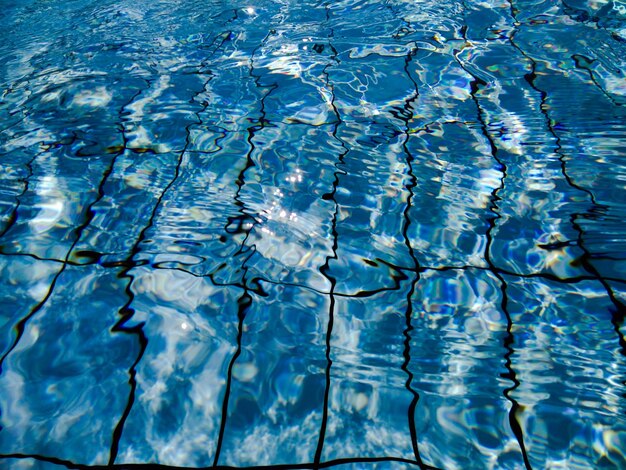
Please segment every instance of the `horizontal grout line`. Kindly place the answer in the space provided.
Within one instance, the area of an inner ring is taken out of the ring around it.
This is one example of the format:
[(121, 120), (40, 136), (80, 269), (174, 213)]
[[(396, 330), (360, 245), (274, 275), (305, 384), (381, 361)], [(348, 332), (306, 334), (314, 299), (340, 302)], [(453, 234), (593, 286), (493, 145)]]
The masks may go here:
[(340, 465), (355, 463), (368, 463), (391, 462), (403, 463), (430, 470), (436, 470), (436, 468), (428, 465), (420, 465), (417, 461), (400, 457), (383, 456), (379, 457), (341, 458), (320, 462), (317, 466), (314, 462), (309, 463), (291, 464), (272, 464), (252, 466), (230, 466), (226, 465), (195, 467), (185, 467), (162, 464), (150, 463), (121, 463), (109, 465), (94, 465), (80, 464), (69, 460), (35, 454), (11, 453), (13, 454), (0, 454), (0, 459), (13, 459), (26, 460), (30, 459), (54, 464), (75, 470), (134, 469), (141, 470), (145, 469), (166, 470), (206, 470), (210, 469), (221, 470), (235, 470), (239, 469), (252, 470), (256, 469), (260, 470), (269, 469), (302, 469), (329, 468)]
[[(595, 281), (602, 280), (622, 284), (626, 287), (626, 279), (604, 276), (584, 275), (566, 278), (562, 278), (550, 273), (519, 273), (497, 267), (493, 268), (473, 265), (449, 266), (421, 266), (417, 269), (399, 266), (377, 260), (397, 271), (422, 274), (432, 271), (440, 272), (451, 271), (468, 271), (472, 270), (493, 272), (512, 277), (527, 279), (540, 278), (563, 284), (573, 284), (586, 281)], [(30, 253), (8, 253), (0, 251), (0, 256), (15, 257), (27, 257), (37, 260), (75, 267), (85, 267), (98, 265), (105, 269), (129, 268), (127, 260), (117, 261), (112, 261), (101, 263), (94, 261), (83, 263), (43, 257)], [(167, 267), (161, 266), (157, 263), (151, 264), (146, 260), (140, 260), (132, 263), (131, 268), (146, 266), (158, 270), (180, 271), (197, 278), (207, 278), (217, 287), (235, 287), (244, 288), (240, 283), (217, 283), (212, 278), (212, 274), (197, 274), (185, 269), (177, 267)], [(255, 280), (272, 284), (303, 288), (316, 292), (322, 295), (326, 295), (330, 293), (302, 284), (277, 281), (256, 276)], [(354, 294), (335, 292), (334, 296), (345, 297), (370, 297), (384, 291), (397, 290), (397, 287), (383, 287), (369, 291), (364, 291)]]

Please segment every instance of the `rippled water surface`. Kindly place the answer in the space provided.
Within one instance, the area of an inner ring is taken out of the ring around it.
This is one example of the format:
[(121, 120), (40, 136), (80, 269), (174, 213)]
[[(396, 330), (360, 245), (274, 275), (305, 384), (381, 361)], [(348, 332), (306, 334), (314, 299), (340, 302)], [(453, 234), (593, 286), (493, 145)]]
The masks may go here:
[(0, 468), (49, 469), (149, 463), (181, 467), (281, 465), (285, 468), (392, 469), (428, 468), (455, 469), (626, 468), (626, 5), (618, 0), (340, 1), (4, 0), (0, 18)]

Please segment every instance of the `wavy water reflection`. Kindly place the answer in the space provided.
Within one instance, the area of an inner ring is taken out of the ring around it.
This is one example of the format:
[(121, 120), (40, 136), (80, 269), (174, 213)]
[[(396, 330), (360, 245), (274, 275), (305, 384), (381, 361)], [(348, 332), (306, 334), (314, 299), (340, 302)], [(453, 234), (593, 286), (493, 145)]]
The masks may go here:
[(100, 465), (159, 464), (172, 467), (385, 468), (626, 468), (626, 340), (625, 117), (626, 12), (620, 2), (500, 0), (478, 2), (263, 0), (259, 2), (144, 1), (48, 3), (32, 0), (5, 3), (0, 10), (0, 354), (0, 466), (8, 468), (89, 468)]

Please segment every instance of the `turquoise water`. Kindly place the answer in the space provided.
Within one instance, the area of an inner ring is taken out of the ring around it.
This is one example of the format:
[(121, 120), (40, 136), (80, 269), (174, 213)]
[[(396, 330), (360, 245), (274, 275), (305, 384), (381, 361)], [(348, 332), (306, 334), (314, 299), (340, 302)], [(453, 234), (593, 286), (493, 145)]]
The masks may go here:
[(0, 468), (14, 469), (190, 467), (252, 467), (367, 469), (459, 469), (626, 468), (626, 78), (626, 5), (610, 0), (442, 2), (410, 1), (98, 1), (4, 0), (0, 14)]

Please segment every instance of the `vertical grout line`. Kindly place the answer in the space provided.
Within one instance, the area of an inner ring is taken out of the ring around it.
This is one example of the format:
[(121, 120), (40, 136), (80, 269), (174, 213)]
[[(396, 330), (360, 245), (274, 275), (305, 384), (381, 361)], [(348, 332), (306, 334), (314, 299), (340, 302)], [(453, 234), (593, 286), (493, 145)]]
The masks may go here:
[[(548, 130), (555, 140), (554, 152), (558, 155), (562, 175), (571, 188), (587, 195), (592, 206), (586, 214), (572, 213), (569, 220), (577, 235), (576, 246), (584, 253), (580, 258), (581, 265), (596, 279), (601, 283), (614, 307), (611, 313), (611, 322), (617, 335), (621, 354), (626, 356), (626, 339), (620, 329), (623, 325), (626, 318), (626, 305), (617, 298), (612, 288), (605, 277), (597, 270), (591, 261), (592, 253), (585, 245), (584, 238), (584, 231), (578, 220), (586, 217), (591, 218), (602, 215), (608, 208), (598, 203), (592, 191), (579, 185), (573, 181), (567, 170), (566, 156), (562, 148), (560, 134), (556, 131), (549, 113), (549, 107), (547, 103), (548, 93), (537, 86), (536, 81), (537, 77), (536, 72), (537, 62), (524, 51), (514, 40), (515, 35), (519, 30), (517, 16), (518, 11), (515, 7), (512, 0), (507, 0), (510, 6), (510, 15), (516, 25), (514, 31), (508, 39), (511, 45), (524, 57), (531, 63), (531, 71), (523, 77), (531, 88), (540, 94), (540, 111), (544, 118)], [(626, 379), (621, 383), (626, 386)]]
[[(586, 71), (593, 85), (616, 107), (621, 107), (625, 105), (624, 103), (619, 103), (598, 81), (593, 71), (589, 66), (598, 59), (590, 59), (580, 54), (573, 54), (569, 57), (573, 60), (576, 69)], [(577, 22), (586, 25), (590, 23), (594, 23), (596, 29), (600, 29), (609, 33), (611, 30), (599, 25), (600, 18), (596, 16), (590, 16), (586, 10), (580, 10), (573, 7), (564, 0), (560, 0), (561, 5), (560, 9), (564, 15)], [(511, 8), (511, 15), (515, 22), (519, 24), (516, 17), (519, 10), (512, 5), (512, 0), (507, 0)], [(600, 11), (611, 5), (612, 10), (612, 2), (608, 2)], [(614, 31), (611, 36), (615, 38)], [(579, 15), (576, 17), (573, 15)]]
[(405, 123), (404, 130), (404, 141), (402, 145), (406, 158), (409, 180), (405, 187), (408, 193), (407, 202), (403, 214), (405, 220), (402, 232), (405, 244), (407, 248), (415, 270), (407, 297), (407, 307), (405, 313), (406, 327), (402, 333), (405, 338), (403, 351), (404, 361), (401, 368), (407, 375), (406, 388), (413, 396), (408, 411), (408, 419), (411, 442), (415, 459), (421, 467), (425, 468), (419, 450), (415, 420), (415, 412), (421, 395), (411, 386), (414, 376), (409, 367), (411, 360), (411, 339), (413, 308), (413, 296), (416, 290), (416, 286), (420, 279), (420, 265), (411, 242), (408, 231), (411, 224), (410, 213), (414, 196), (414, 190), (417, 185), (417, 179), (414, 173), (413, 163), (414, 158), (408, 147), (410, 122), (414, 115), (411, 105), (416, 102), (419, 96), (419, 89), (417, 83), (409, 71), (409, 66), (418, 50), (416, 44), (413, 49), (406, 54), (404, 69), (407, 76), (412, 83), (415, 91), (413, 95), (404, 102), (403, 111), (399, 112), (397, 117)]
[[(47, 292), (43, 299), (36, 305), (32, 308), (28, 314), (18, 321), (15, 327), (16, 331), (16, 336), (13, 342), (9, 348), (0, 358), (0, 374), (2, 373), (2, 369), (4, 362), (10, 353), (16, 348), (24, 334), (27, 322), (43, 308), (54, 292), (57, 282), (61, 275), (69, 264), (69, 259), (74, 248), (78, 243), (83, 232), (89, 225), (95, 215), (93, 208), (104, 196), (104, 187), (108, 179), (112, 172), (117, 159), (123, 152), (123, 149), (114, 155), (102, 175), (102, 178), (98, 186), (97, 197), (88, 204), (85, 213), (85, 220), (73, 230), (74, 235), (73, 240), (62, 262), (61, 268), (54, 276)], [(141, 92), (139, 89), (120, 110), (119, 115), (120, 120), (122, 120), (122, 114), (125, 108), (134, 101)], [(32, 165), (38, 154), (28, 164), (31, 177), (32, 175)], [(29, 187), (26, 181), (24, 194)], [(17, 221), (17, 207), (16, 207), (15, 217), (14, 221)]]
[[(134, 315), (135, 311), (131, 306), (135, 296), (132, 290), (132, 285), (135, 278), (130, 272), (137, 264), (133, 259), (141, 250), (141, 243), (145, 240), (148, 230), (153, 227), (158, 212), (166, 195), (173, 186), (179, 177), (185, 153), (190, 144), (190, 131), (192, 126), (202, 124), (200, 114), (208, 108), (208, 103), (202, 105), (202, 109), (195, 113), (198, 121), (188, 124), (185, 129), (186, 135), (186, 142), (178, 157), (173, 177), (162, 190), (150, 214), (147, 224), (143, 227), (130, 251), (129, 256), (122, 264), (126, 267), (117, 275), (120, 279), (124, 278), (128, 279), (125, 290), (128, 301), (117, 311), (121, 317), (112, 328), (112, 332), (130, 334), (138, 337), (140, 348), (139, 352), (129, 370), (129, 381), (130, 389), (128, 399), (122, 415), (113, 432), (108, 465), (110, 466), (114, 464), (119, 451), (119, 446), (125, 423), (130, 413), (134, 403), (137, 384), (136, 378), (137, 372), (136, 368), (146, 351), (148, 339), (143, 330), (144, 321), (132, 326), (125, 326)], [(230, 37), (230, 31), (221, 35), (221, 41), (208, 57), (212, 57)], [(209, 72), (209, 77), (204, 83), (201, 89), (191, 98), (191, 102), (205, 90), (207, 85), (213, 79), (213, 74)], [(214, 45), (220, 36), (214, 39)]]
[[(37, 159), (52, 147), (50, 144), (48, 147), (35, 153), (25, 164), (27, 171), (27, 175), (21, 179), (24, 186), (20, 194), (15, 197), (16, 202), (8, 218), (6, 226), (2, 229), (0, 229), (0, 239), (15, 225), (19, 218), (18, 214), (21, 203), (21, 198), (28, 192), (30, 184), (30, 178), (34, 176), (33, 165)], [(2, 249), (0, 244), (0, 254), (2, 254)], [(44, 145), (42, 141), (40, 145)]]
[(596, 61), (598, 59), (590, 59), (580, 54), (573, 54), (570, 58), (574, 61), (574, 65), (576, 69), (586, 71), (589, 76), (589, 78), (596, 88), (598, 88), (600, 91), (615, 107), (620, 107), (625, 105), (617, 102), (614, 98), (598, 81), (595, 75), (589, 65)]
[[(409, 368), (411, 360), (411, 331), (413, 331), (412, 318), (414, 310), (413, 303), (413, 296), (420, 278), (420, 265), (411, 242), (409, 234), (409, 228), (411, 224), (410, 213), (414, 196), (414, 190), (417, 185), (417, 179), (414, 172), (413, 164), (414, 158), (408, 147), (410, 123), (414, 116), (412, 106), (419, 98), (419, 88), (409, 69), (418, 50), (416, 42), (405, 57), (404, 70), (406, 75), (413, 85), (414, 92), (412, 96), (405, 100), (403, 107), (392, 114), (404, 123), (404, 140), (401, 146), (406, 157), (406, 164), (409, 181), (405, 186), (408, 193), (407, 202), (403, 212), (404, 222), (402, 234), (412, 262), (413, 277), (410, 283), (410, 288), (406, 296), (407, 306), (405, 313), (404, 346), (403, 353), (404, 361), (401, 368), (407, 375), (405, 386), (413, 397), (407, 411), (410, 437), (414, 457), (420, 468), (431, 468), (423, 463), (419, 450), (415, 420), (415, 413), (420, 397), (419, 393), (411, 386), (414, 376)], [(401, 17), (407, 28), (411, 29), (411, 22)], [(392, 7), (388, 6), (391, 11), (396, 14)]]
[[(28, 314), (19, 321), (15, 326), (17, 334), (12, 344), (9, 348), (0, 358), (0, 375), (2, 374), (4, 361), (8, 355), (12, 352), (19, 342), (24, 333), (25, 327), (28, 320), (34, 316), (37, 312), (41, 310), (49, 298), (51, 296), (58, 278), (65, 268), (69, 254), (67, 255), (65, 261), (61, 261), (62, 265), (60, 269), (53, 278), (47, 293), (41, 301), (30, 310)], [(18, 213), (21, 202), (21, 198), (28, 192), (30, 183), (29, 180), (34, 174), (33, 169), (33, 165), (37, 158), (47, 150), (43, 150), (34, 154), (32, 158), (26, 163), (27, 170), (27, 174), (23, 179), (24, 186), (22, 191), (16, 198), (16, 203), (9, 217), (7, 224), (4, 229), (0, 231), (0, 238), (6, 234), (18, 220)], [(0, 254), (3, 254), (2, 251), (0, 244)]]
[[(329, 316), (325, 341), (325, 355), (327, 364), (325, 372), (325, 386), (322, 415), (322, 419), (314, 461), (314, 468), (320, 468), (321, 461), (327, 426), (332, 364), (331, 353), (331, 342), (334, 323), (336, 279), (330, 273), (330, 260), (338, 260), (338, 235), (337, 228), (339, 212), (339, 205), (336, 199), (336, 195), (339, 185), (340, 175), (347, 175), (346, 171), (339, 167), (345, 165), (344, 158), (349, 151), (344, 141), (338, 137), (338, 129), (343, 122), (335, 102), (336, 98), (334, 86), (330, 81), (328, 70), (332, 63), (328, 63), (322, 71), (326, 78), (326, 86), (330, 89), (331, 99), (330, 103), (336, 118), (332, 132), (332, 137), (339, 142), (343, 150), (338, 156), (338, 160), (335, 164), (334, 180), (332, 184), (332, 190), (322, 196), (322, 200), (332, 201), (334, 205), (334, 211), (331, 222), (332, 248), (332, 255), (328, 255), (324, 264), (320, 268), (320, 272), (330, 282), (329, 301)], [(339, 65), (338, 53), (332, 43), (334, 31), (331, 25), (329, 36), (329, 47), (332, 52), (331, 59)], [(327, 1), (324, 5), (326, 16), (326, 22), (330, 22), (330, 8)]]
[(248, 292), (244, 285), (244, 292), (238, 300), (238, 306), (237, 317), (238, 321), (236, 342), (237, 342), (236, 350), (232, 357), (227, 370), (227, 376), (224, 399), (222, 405), (222, 414), (219, 432), (216, 447), (213, 465), (216, 468), (219, 464), (219, 460), (223, 443), (228, 414), (228, 408), (232, 383), (232, 376), (234, 365), (241, 353), (242, 347), (243, 325), (247, 311), (252, 303), (252, 298)]
[[(515, 339), (513, 333), (513, 323), (508, 308), (507, 285), (506, 281), (491, 258), (491, 246), (493, 242), (492, 232), (496, 228), (497, 220), (502, 217), (499, 211), (498, 202), (503, 199), (498, 195), (505, 187), (505, 182), (507, 175), (507, 167), (503, 160), (498, 156), (498, 151), (494, 141), (489, 132), (484, 112), (477, 96), (480, 86), (486, 86), (485, 82), (470, 71), (458, 56), (461, 51), (455, 49), (452, 54), (460, 67), (472, 77), (470, 94), (476, 108), (476, 115), (482, 133), (489, 145), (491, 155), (499, 167), (501, 174), (500, 185), (492, 190), (490, 198), (490, 210), (493, 215), (488, 218), (488, 227), (485, 235), (487, 240), (484, 257), (489, 267), (489, 271), (499, 280), (502, 296), (501, 307), (506, 319), (506, 335), (502, 344), (507, 351), (504, 355), (506, 372), (499, 375), (513, 383), (511, 386), (503, 390), (504, 397), (512, 404), (508, 414), (509, 423), (519, 445), (526, 470), (532, 469), (524, 441), (524, 436), (522, 427), (517, 418), (520, 407), (519, 403), (510, 395), (519, 387), (520, 383), (512, 366), (512, 357), (515, 351), (514, 347)], [(467, 42), (467, 26), (462, 26), (461, 33), (463, 40)]]
[[(254, 58), (256, 53), (262, 48), (272, 34), (271, 30), (251, 53), (249, 64), (249, 74), (254, 80), (255, 86), (260, 89), (269, 89), (262, 97), (260, 101), (260, 116), (258, 122), (247, 128), (249, 149), (246, 155), (246, 164), (237, 177), (236, 184), (237, 188), (234, 198), (235, 203), (241, 215), (234, 218), (228, 218), (228, 225), (225, 230), (230, 233), (245, 233), (239, 249), (234, 256), (250, 252), (241, 265), (243, 273), (241, 283), (244, 292), (238, 300), (236, 350), (228, 365), (224, 397), (222, 405), (222, 414), (214, 458), (213, 466), (217, 467), (219, 463), (228, 416), (228, 409), (232, 384), (232, 377), (234, 365), (241, 353), (244, 322), (246, 314), (250, 307), (253, 300), (249, 292), (251, 290), (247, 284), (247, 270), (246, 263), (256, 250), (254, 245), (245, 250), (247, 241), (257, 221), (252, 215), (246, 213), (245, 203), (241, 199), (241, 193), (246, 183), (246, 174), (248, 170), (256, 166), (253, 160), (252, 156), (256, 147), (253, 141), (256, 133), (268, 126), (269, 122), (266, 118), (265, 105), (265, 100), (279, 85), (273, 84), (264, 87), (260, 82), (261, 76), (255, 75)], [(228, 227), (235, 221), (239, 222), (234, 231), (229, 231)]]

